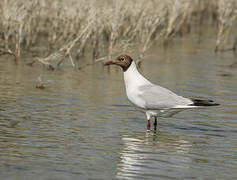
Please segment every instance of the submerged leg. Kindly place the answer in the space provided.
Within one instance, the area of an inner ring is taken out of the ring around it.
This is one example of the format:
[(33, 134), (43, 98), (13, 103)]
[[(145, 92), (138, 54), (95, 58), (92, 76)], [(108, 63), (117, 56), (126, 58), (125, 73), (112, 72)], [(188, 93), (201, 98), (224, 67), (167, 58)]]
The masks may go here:
[(146, 111), (147, 123), (147, 131), (150, 131), (151, 123), (150, 125), (150, 120), (152, 117), (150, 112), (148, 111)]
[(147, 120), (147, 131), (150, 131), (150, 126), (151, 128), (150, 121), (150, 120)]
[(158, 130), (157, 129), (157, 117), (155, 117), (154, 126), (154, 131)]

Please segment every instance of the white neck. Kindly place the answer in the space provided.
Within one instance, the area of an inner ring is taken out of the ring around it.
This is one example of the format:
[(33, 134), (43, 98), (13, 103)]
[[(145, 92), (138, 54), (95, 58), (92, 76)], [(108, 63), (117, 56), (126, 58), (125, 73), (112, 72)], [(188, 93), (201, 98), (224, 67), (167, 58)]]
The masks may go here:
[(134, 61), (132, 61), (131, 65), (129, 67), (124, 73), (124, 78), (126, 89), (127, 91), (129, 87), (130, 88), (141, 86), (144, 85), (151, 84), (151, 82), (149, 82), (146, 78), (141, 75), (137, 69), (136, 65)]

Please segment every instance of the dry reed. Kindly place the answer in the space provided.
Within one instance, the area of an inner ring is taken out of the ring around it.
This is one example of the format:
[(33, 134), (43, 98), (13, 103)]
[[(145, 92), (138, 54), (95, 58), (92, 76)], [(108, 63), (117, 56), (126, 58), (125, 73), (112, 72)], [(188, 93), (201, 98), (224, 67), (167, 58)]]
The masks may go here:
[[(135, 49), (139, 49), (140, 59), (144, 57), (146, 53), (153, 44), (157, 42), (167, 42), (186, 28), (191, 27), (194, 23), (198, 24), (196, 17), (204, 14), (214, 14), (218, 17), (212, 20), (218, 24), (217, 35), (215, 50), (217, 51), (221, 49), (233, 28), (236, 24), (237, 20), (237, 0), (169, 0), (165, 1), (161, 0), (138, 0), (140, 1), (132, 0), (127, 1), (125, 0), (63, 0), (59, 1), (41, 0), (34, 0), (30, 1), (20, 0), (4, 0), (0, 2), (0, 32), (2, 41), (0, 43), (2, 54), (11, 54), (18, 58), (22, 57), (24, 54), (42, 56), (46, 58), (35, 58), (32, 64), (38, 62), (52, 68), (56, 68), (52, 64), (59, 66), (66, 60), (70, 60), (71, 64), (75, 67), (77, 60), (86, 53), (90, 53), (95, 61), (98, 57), (108, 56), (112, 56), (122, 51), (130, 52)], [(40, 47), (47, 47), (46, 51), (42, 52)]]

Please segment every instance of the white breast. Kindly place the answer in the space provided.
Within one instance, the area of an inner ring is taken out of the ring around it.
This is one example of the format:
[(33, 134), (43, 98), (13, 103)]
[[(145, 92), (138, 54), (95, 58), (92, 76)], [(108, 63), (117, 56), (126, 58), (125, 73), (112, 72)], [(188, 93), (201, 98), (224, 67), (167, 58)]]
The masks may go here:
[(141, 93), (139, 89), (140, 86), (147, 85), (151, 84), (151, 82), (150, 82), (139, 73), (134, 62), (132, 62), (132, 63), (128, 69), (124, 73), (124, 78), (126, 90), (126, 93), (129, 100), (135, 105), (141, 108), (144, 108), (145, 106), (145, 102), (140, 96)]
[(129, 100), (135, 105), (140, 108), (145, 108), (145, 102), (144, 100), (140, 98), (140, 92), (129, 88), (127, 90), (126, 88), (126, 93)]

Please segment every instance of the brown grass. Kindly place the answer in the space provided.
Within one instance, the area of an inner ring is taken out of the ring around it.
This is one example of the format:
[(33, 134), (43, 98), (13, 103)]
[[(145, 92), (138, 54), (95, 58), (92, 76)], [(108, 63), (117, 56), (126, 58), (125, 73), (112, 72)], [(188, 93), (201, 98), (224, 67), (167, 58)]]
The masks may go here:
[(24, 55), (46, 57), (44, 58), (35, 58), (33, 63), (38, 62), (47, 65), (56, 64), (58, 67), (64, 61), (68, 59), (74, 67), (78, 59), (88, 53), (96, 60), (100, 57), (108, 56), (112, 56), (121, 52), (132, 52), (134, 49), (139, 50), (141, 60), (145, 56), (147, 51), (151, 48), (154, 43), (169, 42), (175, 35), (188, 33), (188, 29), (195, 24), (199, 24), (200, 18), (206, 15), (212, 17), (212, 21), (218, 25), (217, 30), (215, 50), (218, 51), (224, 48), (230, 32), (235, 32), (232, 27), (235, 27), (237, 20), (237, 0), (151, 0), (150, 1), (144, 0), (121, 0), (117, 1), (107, 0), (61, 0), (63, 1), (37, 0), (28, 1), (22, 0), (4, 0), (0, 2), (0, 28), (1, 40), (0, 45), (3, 53), (11, 52), (17, 59), (21, 59)]

